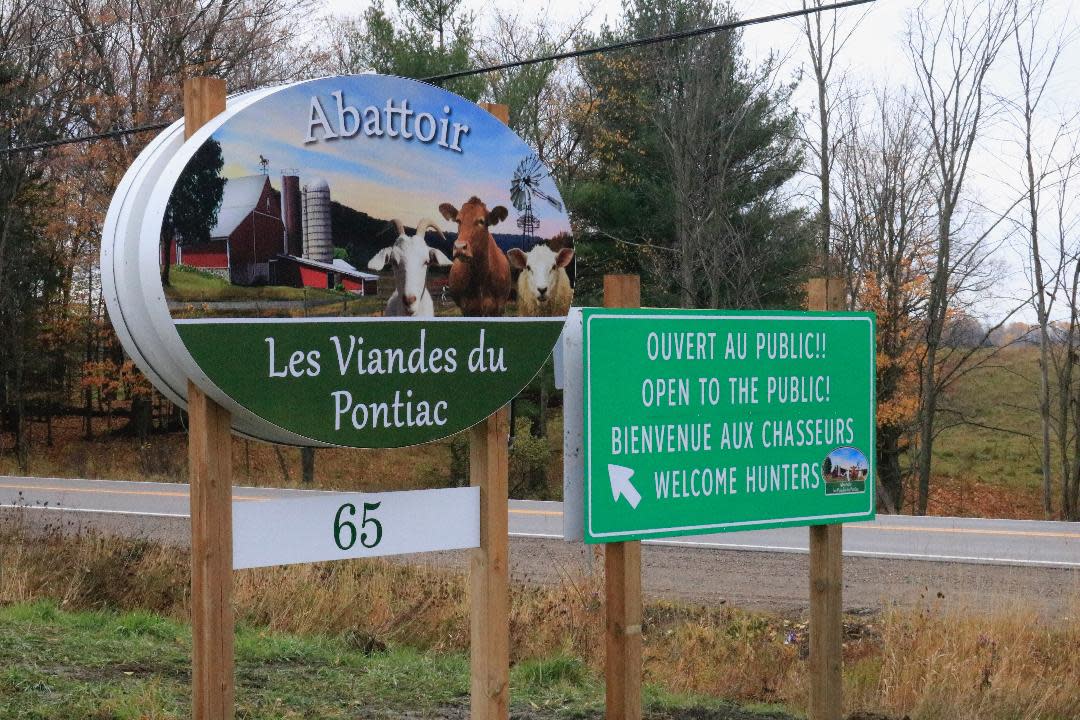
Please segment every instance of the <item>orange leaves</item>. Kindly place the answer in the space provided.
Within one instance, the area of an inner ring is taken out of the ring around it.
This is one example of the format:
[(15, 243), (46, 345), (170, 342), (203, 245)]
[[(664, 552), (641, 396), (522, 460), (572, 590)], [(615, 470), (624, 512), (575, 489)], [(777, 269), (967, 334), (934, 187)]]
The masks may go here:
[(103, 400), (111, 401), (149, 396), (152, 386), (130, 359), (118, 364), (111, 360), (85, 362), (83, 366), (80, 387), (95, 390)]
[(917, 416), (920, 405), (918, 368), (920, 359), (924, 354), (920, 319), (912, 310), (920, 296), (926, 289), (925, 275), (909, 273), (910, 265), (908, 261), (908, 267), (890, 277), (882, 279), (877, 273), (867, 272), (862, 276), (857, 301), (860, 308), (874, 312), (877, 316), (877, 421), (879, 428), (905, 429), (911, 426)]

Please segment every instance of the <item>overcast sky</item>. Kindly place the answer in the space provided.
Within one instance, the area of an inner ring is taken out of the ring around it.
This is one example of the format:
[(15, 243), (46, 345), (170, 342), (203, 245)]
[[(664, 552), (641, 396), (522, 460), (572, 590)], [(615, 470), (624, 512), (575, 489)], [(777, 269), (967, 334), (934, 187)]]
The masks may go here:
[[(919, 0), (878, 0), (868, 6), (842, 11), (844, 22), (857, 25), (841, 56), (840, 66), (859, 87), (888, 86), (896, 88), (914, 81), (905, 43), (906, 17), (920, 4)], [(1020, 183), (1019, 135), (1003, 116), (986, 132), (974, 161), (972, 190), (980, 202), (989, 207), (1007, 206), (1015, 199)], [(468, 6), (480, 16), (494, 8), (509, 13), (519, 12), (522, 18), (544, 17), (557, 26), (568, 25), (592, 8), (585, 25), (593, 30), (608, 22), (616, 24), (621, 13), (621, 0), (594, 0), (593, 4), (564, 0), (549, 0), (526, 5), (517, 0), (467, 0)], [(746, 28), (743, 42), (750, 58), (759, 60), (774, 52), (785, 59), (785, 71), (792, 77), (806, 61), (807, 53), (800, 20), (791, 20)], [(1026, 295), (1028, 285), (1023, 242), (1016, 240), (1006, 244), (996, 255), (1006, 274), (997, 297), (984, 298), (981, 309), (988, 316), (999, 315)], [(1080, 41), (1074, 41), (1065, 51), (1043, 105), (1049, 117), (1080, 113), (1080, 94), (1076, 90), (1076, 68), (1080, 68)], [(1080, 30), (1080, 9), (1070, 10), (1070, 0), (1049, 0), (1047, 30), (1052, 33), (1063, 27), (1071, 31), (1074, 39)], [(733, 7), (742, 17), (765, 15), (800, 8), (802, 0), (732, 0)], [(1016, 66), (1012, 46), (1008, 46), (991, 78), (993, 92), (1014, 96), (1016, 88)], [(365, 1), (325, 0), (325, 13), (355, 16), (371, 3)], [(803, 82), (795, 98), (801, 112), (811, 111), (813, 91), (808, 80)], [(926, 0), (931, 12), (940, 11), (946, 0)], [(1020, 317), (1033, 322), (1035, 312), (1027, 310)], [(386, 7), (393, 8), (394, 0), (388, 0)], [(1056, 125), (1048, 120), (1047, 127)]]

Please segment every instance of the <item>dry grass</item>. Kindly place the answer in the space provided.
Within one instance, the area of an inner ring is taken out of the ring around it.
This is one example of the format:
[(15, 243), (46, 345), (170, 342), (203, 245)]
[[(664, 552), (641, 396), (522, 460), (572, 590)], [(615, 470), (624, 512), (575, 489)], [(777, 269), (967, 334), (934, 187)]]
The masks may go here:
[[(1080, 716), (1080, 603), (1072, 616), (1051, 622), (1020, 606), (947, 611), (930, 604), (913, 611), (891, 611), (870, 620), (849, 618), (845, 626), (845, 692), (848, 708), (916, 719), (983, 720), (1073, 720)], [(468, 593), (466, 580), (460, 573), (382, 561), (354, 561), (241, 571), (236, 574), (235, 601), (239, 623), (286, 632), (336, 635), (434, 651), (458, 651), (468, 645)], [(780, 617), (728, 608), (706, 608), (667, 603), (648, 604), (645, 619), (645, 680), (673, 692), (701, 693), (743, 702), (771, 702), (806, 707), (806, 626)], [(51, 597), (66, 609), (104, 608), (149, 610), (182, 620), (188, 615), (188, 559), (184, 552), (138, 542), (96, 538), (21, 540), (10, 531), (0, 536), (0, 605)], [(558, 588), (513, 587), (511, 636), (513, 661), (558, 656), (581, 658), (598, 674), (603, 662), (602, 576), (571, 576)]]
[(916, 612), (889, 612), (883, 619), (879, 655), (859, 661), (848, 676), (847, 690), (850, 702), (866, 706), (874, 704), (887, 711), (908, 713), (917, 718), (949, 718), (953, 720), (981, 720), (985, 718), (1080, 718), (1080, 619), (1075, 615), (1050, 623), (1029, 609), (1015, 606), (996, 608), (981, 613), (937, 612), (929, 608)]

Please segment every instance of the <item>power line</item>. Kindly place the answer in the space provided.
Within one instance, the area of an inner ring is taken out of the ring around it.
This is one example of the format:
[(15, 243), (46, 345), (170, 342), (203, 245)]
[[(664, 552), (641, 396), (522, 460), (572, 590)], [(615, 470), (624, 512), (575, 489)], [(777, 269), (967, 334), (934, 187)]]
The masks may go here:
[(134, 127), (78, 136), (74, 137), (35, 143), (9, 148), (0, 148), (0, 152), (11, 154), (18, 152), (27, 152), (61, 146), (69, 144), (115, 138), (138, 133), (161, 130), (172, 124), (171, 121), (140, 125)]
[[(582, 57), (691, 38), (830, 11), (838, 10), (872, 3), (877, 0), (846, 0), (832, 4), (805, 8), (660, 35), (570, 51), (478, 68), (458, 71), (419, 79), (424, 82), (433, 83), (549, 62)], [(7, 154), (45, 149), (75, 143), (93, 141), (164, 129), (174, 121), (141, 125), (134, 127), (7, 148), (0, 148), (0, 153)]]
[(489, 66), (481, 69), (459, 71), (422, 79), (427, 82), (439, 82), (482, 73), (492, 72), (559, 60), (589, 56), (597, 54), (645, 46), (695, 37), (814, 14), (832, 10), (838, 10), (872, 3), (877, 0), (847, 0), (833, 4), (800, 9), (693, 29), (615, 43), (607, 45), (564, 52), (541, 57)]

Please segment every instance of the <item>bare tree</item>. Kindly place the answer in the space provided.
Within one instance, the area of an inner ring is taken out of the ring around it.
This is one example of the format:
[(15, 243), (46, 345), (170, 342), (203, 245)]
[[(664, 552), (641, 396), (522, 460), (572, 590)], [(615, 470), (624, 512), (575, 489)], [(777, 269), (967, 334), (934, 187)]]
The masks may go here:
[(145, 0), (133, 3), (122, 0), (53, 0), (58, 23), (71, 40), (57, 51), (57, 60), (78, 75), (86, 95), (73, 108), (83, 129), (96, 132), (175, 117), (180, 114), (182, 80), (196, 72), (224, 77), (233, 92), (303, 76), (317, 57), (297, 50), (307, 12), (312, 8), (312, 0), (284, 4), (273, 0)]
[(849, 102), (841, 144), (837, 147), (833, 210), (835, 244), (838, 255), (851, 265), (849, 292), (857, 307), (877, 313), (877, 470), (879, 503), (891, 513), (901, 510), (906, 475), (901, 461), (908, 449), (919, 406), (917, 372), (931, 266), (935, 220), (935, 189), (925, 130), (912, 97), (904, 93), (893, 95), (883, 91), (874, 97), (873, 115), (864, 122), (859, 103)]
[(1052, 347), (1057, 383), (1058, 399), (1057, 440), (1062, 477), (1061, 488), (1061, 515), (1064, 520), (1080, 520), (1080, 383), (1076, 373), (1076, 366), (1080, 359), (1080, 247), (1074, 239), (1080, 224), (1080, 214), (1073, 205), (1075, 194), (1073, 187), (1080, 172), (1080, 154), (1075, 151), (1061, 170), (1056, 195), (1056, 237), (1062, 270), (1058, 288), (1068, 304), (1068, 318), (1057, 327), (1056, 340)]
[[(490, 73), (487, 77), (491, 99), (508, 106), (510, 125), (537, 153), (538, 157), (563, 181), (573, 181), (583, 160), (580, 150), (582, 132), (586, 122), (572, 122), (572, 115), (590, 111), (580, 73), (569, 63), (550, 62)], [(556, 26), (544, 15), (529, 23), (518, 14), (496, 9), (491, 18), (491, 28), (477, 45), (478, 62), (483, 65), (497, 65), (565, 51), (573, 47), (581, 38), (584, 25), (591, 15), (591, 11), (583, 13), (563, 26)]]
[(1041, 431), (1041, 464), (1043, 513), (1048, 518), (1053, 514), (1051, 456), (1051, 399), (1050, 376), (1051, 355), (1050, 318), (1065, 255), (1059, 255), (1056, 263), (1041, 250), (1040, 209), (1044, 187), (1055, 171), (1054, 160), (1057, 147), (1069, 129), (1063, 122), (1056, 133), (1040, 148), (1037, 144), (1035, 125), (1049, 84), (1054, 77), (1062, 51), (1069, 39), (1066, 34), (1067, 23), (1061, 24), (1048, 43), (1045, 37), (1044, 16), (1046, 5), (1044, 0), (1034, 0), (1022, 11), (1019, 3), (1013, 7), (1013, 37), (1021, 95), (1016, 101), (1005, 100), (1021, 133), (1024, 156), (1022, 193), (1026, 201), (1026, 218), (1022, 224), (1027, 238), (1035, 307), (1039, 330), (1040, 358), (1038, 400)]
[[(0, 429), (12, 433), (17, 461), (25, 472), (28, 460), (26, 396), (36, 381), (34, 342), (42, 321), (45, 303), (55, 296), (57, 274), (49, 262), (54, 256), (43, 231), (52, 210), (46, 184), (47, 165), (37, 153), (1, 153), (0, 158), (0, 334), (5, 339), (0, 344)], [(49, 10), (34, 0), (0, 0), (0, 149), (51, 139), (57, 126), (67, 121), (70, 104), (76, 87), (73, 77), (55, 64), (51, 47), (62, 39)]]
[[(843, 78), (834, 84), (833, 76), (837, 60), (844, 46), (853, 34), (859, 23), (855, 22), (845, 29), (840, 28), (839, 14), (835, 10), (830, 13), (817, 12), (804, 16), (803, 34), (808, 44), (810, 63), (816, 88), (816, 101), (818, 132), (816, 137), (811, 137), (811, 128), (804, 128), (804, 142), (811, 159), (816, 159), (816, 174), (820, 187), (818, 222), (820, 226), (820, 249), (823, 273), (827, 283), (836, 271), (850, 272), (850, 266), (841, 264), (840, 268), (832, 267), (831, 233), (832, 229), (831, 186), (834, 156), (842, 138), (835, 135), (834, 130), (841, 126), (835, 121), (836, 109), (843, 100)], [(822, 8), (825, 0), (803, 0), (803, 9)]]
[(926, 351), (920, 378), (921, 405), (917, 456), (918, 484), (917, 514), (925, 514), (929, 495), (932, 454), (940, 388), (938, 352), (951, 298), (956, 293), (958, 261), (970, 262), (979, 250), (962, 251), (954, 244), (963, 225), (962, 205), (972, 154), (988, 117), (986, 78), (1010, 33), (1011, 4), (1009, 0), (960, 0), (947, 4), (941, 17), (931, 17), (924, 2), (911, 16), (907, 36), (908, 51), (913, 62), (925, 125), (929, 134), (937, 194), (937, 225), (933, 264), (927, 298)]
[[(673, 251), (664, 258), (671, 261), (670, 274), (684, 307), (760, 307), (766, 303), (764, 277), (776, 285), (793, 284), (784, 269), (786, 257), (801, 263), (805, 249), (802, 216), (787, 206), (785, 184), (803, 165), (795, 117), (787, 103), (792, 89), (779, 80), (780, 63), (772, 56), (754, 68), (743, 60), (739, 33), (722, 33), (690, 39), (657, 47), (642, 65), (653, 85), (648, 117), (656, 128), (662, 155), (669, 174), (675, 242)], [(668, 3), (662, 13), (650, 8), (641, 12), (653, 23), (647, 32), (666, 32), (720, 22), (731, 12), (728, 7), (708, 0)]]

